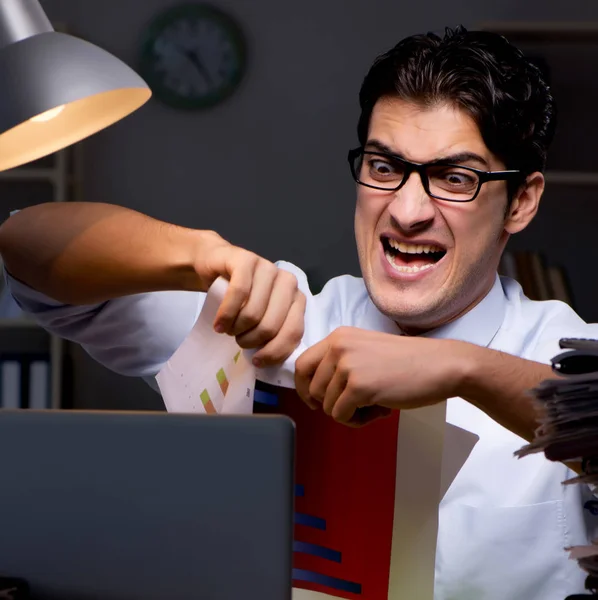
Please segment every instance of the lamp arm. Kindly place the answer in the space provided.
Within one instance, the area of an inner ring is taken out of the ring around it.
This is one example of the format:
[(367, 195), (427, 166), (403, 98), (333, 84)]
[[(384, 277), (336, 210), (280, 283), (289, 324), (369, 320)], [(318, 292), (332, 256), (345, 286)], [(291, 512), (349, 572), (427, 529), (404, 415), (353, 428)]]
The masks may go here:
[(52, 25), (40, 4), (38, 0), (0, 0), (0, 49), (11, 44), (38, 34), (54, 31)]

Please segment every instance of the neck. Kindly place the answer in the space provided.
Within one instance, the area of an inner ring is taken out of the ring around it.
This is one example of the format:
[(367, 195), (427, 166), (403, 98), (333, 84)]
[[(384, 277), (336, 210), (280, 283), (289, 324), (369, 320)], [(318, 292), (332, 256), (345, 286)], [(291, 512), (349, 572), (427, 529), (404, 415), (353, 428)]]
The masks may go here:
[(429, 326), (405, 325), (400, 323), (400, 321), (395, 321), (404, 336), (416, 336), (424, 334), (455, 321), (457, 320), (477, 306), (487, 295), (493, 287), (495, 281), (494, 276), (491, 281), (483, 287), (481, 292), (476, 297), (474, 301), (461, 310), (457, 311), (449, 317), (439, 321)]

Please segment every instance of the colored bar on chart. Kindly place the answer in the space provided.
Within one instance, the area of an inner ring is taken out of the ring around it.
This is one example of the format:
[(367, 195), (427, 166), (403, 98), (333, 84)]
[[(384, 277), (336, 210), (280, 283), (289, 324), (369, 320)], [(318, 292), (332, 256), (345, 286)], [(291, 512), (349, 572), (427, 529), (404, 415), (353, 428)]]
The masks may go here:
[(293, 571), (293, 580), (314, 583), (340, 591), (358, 595), (362, 594), (362, 586), (358, 583), (337, 578), (325, 575), (325, 574), (313, 572), (306, 570), (294, 568)]
[(216, 414), (217, 412), (212, 402), (207, 389), (205, 389), (200, 393), (200, 398), (205, 409), (207, 414)]
[(229, 386), (229, 384), (226, 375), (223, 369), (221, 369), (217, 372), (216, 377), (222, 391), (222, 392), (225, 397)]

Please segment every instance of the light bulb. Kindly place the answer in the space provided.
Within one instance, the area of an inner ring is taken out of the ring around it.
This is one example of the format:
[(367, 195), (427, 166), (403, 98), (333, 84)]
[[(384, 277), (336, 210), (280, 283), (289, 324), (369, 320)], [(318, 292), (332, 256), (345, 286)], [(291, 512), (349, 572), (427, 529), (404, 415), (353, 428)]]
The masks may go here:
[(44, 112), (29, 119), (33, 122), (46, 122), (51, 120), (58, 116), (64, 109), (66, 105), (62, 105)]

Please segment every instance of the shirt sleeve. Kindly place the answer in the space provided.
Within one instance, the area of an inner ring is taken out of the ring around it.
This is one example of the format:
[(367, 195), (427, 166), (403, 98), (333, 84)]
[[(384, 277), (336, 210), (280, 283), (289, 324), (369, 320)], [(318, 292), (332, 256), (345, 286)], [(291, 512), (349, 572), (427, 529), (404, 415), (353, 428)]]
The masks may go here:
[[(153, 388), (157, 389), (154, 378), (179, 347), (191, 331), (201, 311), (206, 294), (198, 292), (174, 291), (154, 292), (122, 297), (93, 305), (67, 305), (50, 298), (13, 277), (5, 269), (4, 274), (8, 288), (19, 307), (45, 329), (53, 334), (81, 345), (91, 357), (114, 372), (124, 375), (144, 378)], [(308, 295), (308, 302), (312, 299), (305, 274), (292, 264), (281, 261), (276, 266), (297, 275), (300, 288)]]
[(48, 331), (63, 338), (80, 344), (90, 356), (111, 370), (123, 375), (153, 378), (181, 344), (190, 332), (201, 310), (205, 294), (197, 292), (176, 291), (156, 292), (121, 297), (99, 304), (78, 306), (62, 304), (22, 283), (5, 272), (7, 285), (13, 297), (21, 309)]

